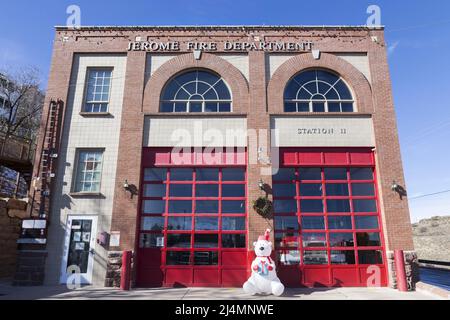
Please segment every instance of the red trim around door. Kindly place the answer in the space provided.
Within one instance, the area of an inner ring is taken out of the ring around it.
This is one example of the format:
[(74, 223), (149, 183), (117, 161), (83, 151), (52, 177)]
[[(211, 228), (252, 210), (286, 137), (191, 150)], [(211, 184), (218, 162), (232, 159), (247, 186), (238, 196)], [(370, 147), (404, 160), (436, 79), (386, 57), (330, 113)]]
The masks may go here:
[[(282, 148), (280, 152), (281, 171), (273, 177), (275, 220), (275, 243), (278, 262), (278, 272), (281, 280), (288, 286), (296, 287), (303, 286), (311, 287), (318, 286), (348, 286), (387, 285), (385, 248), (378, 196), (374, 154), (370, 148)], [(380, 275), (375, 278), (374, 273)]]
[(182, 155), (174, 155), (171, 148), (144, 148), (142, 165), (141, 190), (137, 236), (137, 285), (142, 287), (163, 286), (240, 286), (246, 281), (247, 257), (247, 192), (246, 157), (245, 150), (236, 149), (211, 152), (204, 149), (192, 149), (184, 150)]

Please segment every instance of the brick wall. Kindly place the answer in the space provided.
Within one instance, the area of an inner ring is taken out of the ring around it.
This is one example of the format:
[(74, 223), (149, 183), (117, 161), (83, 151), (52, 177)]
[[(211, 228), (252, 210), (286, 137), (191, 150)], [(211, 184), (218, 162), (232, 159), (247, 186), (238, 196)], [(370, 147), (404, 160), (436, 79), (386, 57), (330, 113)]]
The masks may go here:
[[(247, 118), (248, 129), (270, 130), (270, 117), (283, 113), (282, 95), (286, 84), (290, 77), (305, 68), (319, 67), (336, 71), (342, 75), (354, 92), (358, 113), (371, 116), (373, 120), (376, 148), (376, 157), (382, 220), (386, 245), (388, 250), (400, 249), (413, 250), (412, 238), (407, 200), (401, 200), (390, 188), (393, 179), (405, 187), (404, 181), (385, 45), (382, 30), (371, 30), (364, 28), (291, 28), (285, 29), (265, 27), (246, 28), (148, 28), (90, 28), (78, 30), (57, 29), (48, 96), (66, 99), (68, 90), (68, 76), (73, 55), (78, 52), (91, 53), (127, 53), (127, 61), (117, 164), (115, 175), (113, 204), (111, 230), (121, 232), (121, 245), (110, 250), (134, 249), (138, 201), (137, 197), (132, 197), (121, 187), (125, 179), (139, 187), (144, 115), (154, 115), (158, 113), (160, 93), (167, 80), (182, 70), (189, 68), (208, 68), (222, 75), (230, 87), (233, 95), (234, 113)], [(257, 51), (239, 53), (239, 59), (233, 61), (232, 56), (222, 57), (224, 52), (203, 52), (201, 60), (194, 60), (193, 54), (183, 50), (168, 53), (166, 58), (161, 58), (157, 69), (149, 65), (153, 60), (147, 58), (153, 54), (160, 56), (164, 53), (127, 52), (128, 41), (134, 41), (136, 36), (160, 41), (179, 40), (182, 44), (188, 41), (253, 41), (253, 36), (261, 36), (266, 41), (297, 41), (306, 39), (314, 42), (314, 48), (322, 51), (320, 60), (313, 60), (311, 53), (283, 53), (276, 59), (272, 57), (277, 54)], [(272, 222), (261, 218), (252, 210), (251, 201), (264, 194), (257, 185), (261, 177), (266, 184), (271, 185), (271, 176), (261, 176), (261, 170), (270, 168), (263, 162), (248, 164), (248, 176), (249, 248), (260, 233), (268, 227), (272, 228)], [(255, 156), (256, 146), (253, 138), (249, 138), (249, 157)], [(263, 145), (269, 147), (269, 135), (262, 137)], [(349, 59), (349, 55), (359, 55), (358, 61)], [(262, 154), (270, 154), (266, 147)], [(180, 115), (166, 115), (174, 118)], [(58, 239), (55, 245), (61, 245)]]
[[(65, 114), (65, 125), (63, 130), (57, 175), (58, 177), (53, 192), (60, 196), (52, 198), (53, 211), (50, 216), (49, 239), (48, 246), (49, 258), (47, 262), (47, 269), (50, 275), (46, 279), (48, 283), (58, 283), (61, 266), (61, 257), (64, 253), (62, 244), (65, 236), (64, 228), (60, 227), (66, 224), (68, 215), (93, 215), (98, 216), (97, 232), (110, 232), (112, 210), (113, 204), (111, 200), (114, 194), (116, 168), (117, 164), (119, 131), (121, 120), (126, 67), (126, 56), (114, 54), (100, 57), (92, 54), (74, 54), (73, 62)], [(86, 117), (80, 114), (83, 109), (85, 90), (84, 81), (87, 75), (87, 71), (90, 66), (113, 67), (110, 96), (108, 109), (109, 115), (94, 117)], [(91, 148), (103, 151), (102, 162), (102, 174), (100, 186), (100, 195), (77, 196), (72, 193), (75, 175), (77, 151), (82, 148)], [(93, 248), (96, 253), (95, 257), (96, 263), (94, 270), (94, 283), (103, 283), (105, 275), (104, 262), (107, 256), (107, 252), (101, 245), (97, 245)]]
[[(397, 249), (410, 250), (414, 250), (408, 203), (407, 198), (400, 199), (399, 195), (391, 190), (391, 186), (393, 181), (406, 188), (402, 165), (396, 118), (393, 102), (389, 70), (387, 60), (386, 50), (377, 46), (373, 41), (370, 45), (369, 58), (371, 67), (372, 81), (372, 95), (375, 110), (373, 117), (376, 145), (376, 161), (379, 185), (379, 189), (380, 201), (382, 205), (382, 214), (384, 225), (384, 234), (388, 251)], [(377, 32), (378, 41), (384, 43), (383, 32)]]

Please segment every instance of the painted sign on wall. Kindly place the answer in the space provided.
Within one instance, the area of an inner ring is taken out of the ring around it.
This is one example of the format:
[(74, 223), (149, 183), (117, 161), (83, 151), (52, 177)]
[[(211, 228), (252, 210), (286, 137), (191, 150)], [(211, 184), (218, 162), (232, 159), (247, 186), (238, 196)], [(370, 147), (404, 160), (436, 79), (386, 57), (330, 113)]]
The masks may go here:
[(196, 50), (213, 52), (217, 51), (236, 52), (258, 51), (279, 52), (296, 52), (311, 51), (313, 46), (312, 41), (288, 42), (281, 42), (283, 41), (271, 42), (258, 41), (250, 42), (235, 42), (227, 41), (219, 43), (217, 42), (185, 42), (171, 41), (167, 42), (149, 41), (133, 41), (128, 44), (127, 51), (146, 51), (167, 52), (190, 51), (196, 51)]

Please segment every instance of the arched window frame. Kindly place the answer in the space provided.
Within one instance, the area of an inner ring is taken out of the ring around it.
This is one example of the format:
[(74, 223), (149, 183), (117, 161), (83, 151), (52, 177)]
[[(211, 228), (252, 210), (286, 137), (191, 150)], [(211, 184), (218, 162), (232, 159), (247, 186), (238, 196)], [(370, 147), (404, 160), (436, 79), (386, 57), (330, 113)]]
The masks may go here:
[[(356, 102), (354, 98), (355, 95), (352, 89), (342, 76), (331, 70), (318, 68), (311, 69), (306, 69), (297, 73), (287, 82), (283, 96), (284, 100), (284, 111), (287, 112), (335, 112), (348, 113), (357, 111)], [(311, 95), (311, 99), (298, 99), (299, 94), (302, 89), (308, 90), (304, 87), (312, 83), (316, 83), (316, 87), (320, 83), (324, 83), (330, 86), (330, 88), (325, 94), (327, 94), (330, 90), (334, 90), (338, 96), (338, 99), (327, 99), (324, 94), (309, 92)], [(305, 72), (310, 72), (312, 71), (316, 72), (316, 78), (301, 85), (294, 79)], [(293, 80), (299, 85), (299, 89), (297, 90), (296, 99), (286, 99), (286, 91)], [(341, 99), (340, 94), (335, 87), (340, 81), (345, 85), (345, 88), (350, 92), (351, 99)], [(318, 80), (317, 71), (321, 71), (337, 77), (337, 80), (333, 83), (329, 83), (319, 79)], [(330, 110), (330, 104), (339, 104), (340, 110)], [(314, 109), (315, 104), (320, 104), (323, 103), (323, 111)], [(295, 104), (295, 110), (288, 111), (287, 104)], [(314, 99), (312, 98), (317, 95), (321, 95), (324, 99)], [(300, 104), (304, 104), (302, 109), (300, 108)], [(306, 104), (308, 104), (308, 108), (306, 111)], [(348, 109), (350, 104), (352, 110)]]
[[(227, 113), (233, 111), (232, 94), (230, 87), (223, 77), (215, 72), (208, 69), (188, 69), (178, 73), (169, 80), (166, 83), (161, 93), (160, 102), (160, 112), (170, 112), (174, 113), (179, 112), (196, 113), (211, 112), (216, 113), (223, 112)], [(175, 93), (172, 99), (164, 99), (165, 92), (174, 81), (179, 85), (179, 89)], [(183, 83), (178, 83), (177, 78), (193, 72), (197, 72), (197, 79)], [(218, 79), (212, 84), (198, 78), (198, 72), (204, 72), (216, 77)], [(221, 98), (215, 87), (215, 86), (222, 81), (227, 90), (228, 98)], [(189, 95), (189, 99), (175, 99), (180, 91), (183, 90)], [(205, 99), (204, 95), (211, 90), (215, 92), (216, 99)], [(199, 83), (210, 87), (202, 93), (197, 93)], [(195, 83), (196, 92), (190, 92), (185, 88), (192, 83)], [(212, 104), (217, 103), (217, 110), (209, 110), (207, 106), (210, 102)], [(177, 111), (177, 103), (181, 105), (185, 103), (186, 105), (186, 109), (181, 111)], [(172, 111), (164, 110), (164, 104), (173, 104)], [(201, 104), (201, 111), (193, 110), (193, 106)], [(198, 96), (202, 98), (191, 98), (194, 96)]]

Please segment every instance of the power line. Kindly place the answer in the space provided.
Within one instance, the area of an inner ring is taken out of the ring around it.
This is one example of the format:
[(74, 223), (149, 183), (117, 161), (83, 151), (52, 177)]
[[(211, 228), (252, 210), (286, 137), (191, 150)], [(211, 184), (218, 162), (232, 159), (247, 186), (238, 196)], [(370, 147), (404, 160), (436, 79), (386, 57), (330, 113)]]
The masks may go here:
[(440, 194), (446, 193), (450, 192), (450, 189), (446, 190), (438, 192), (427, 194), (423, 195), (410, 198), (408, 199), (411, 200), (427, 197)]

